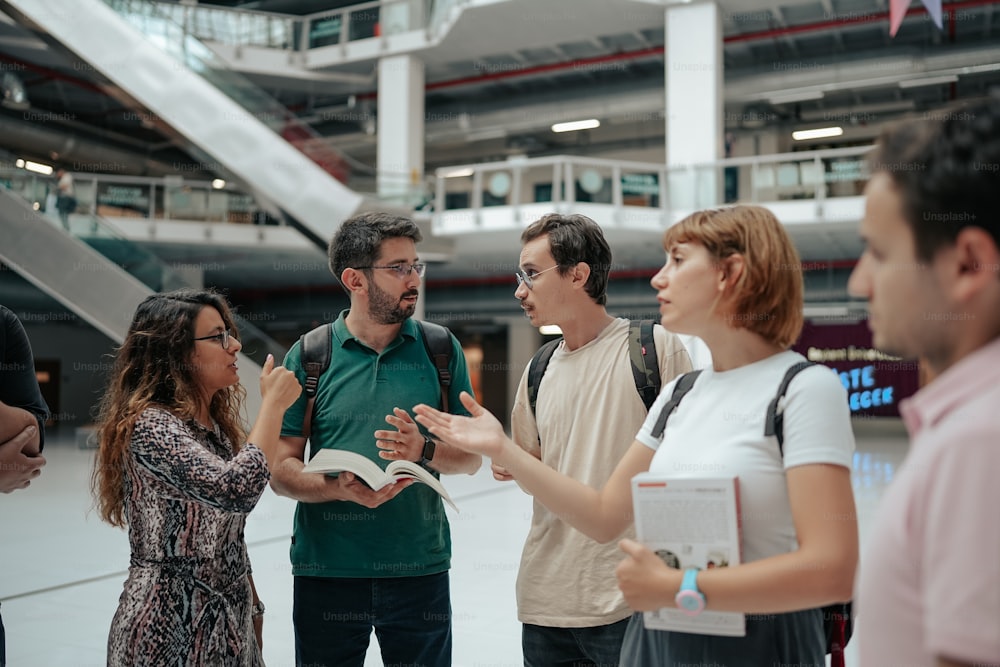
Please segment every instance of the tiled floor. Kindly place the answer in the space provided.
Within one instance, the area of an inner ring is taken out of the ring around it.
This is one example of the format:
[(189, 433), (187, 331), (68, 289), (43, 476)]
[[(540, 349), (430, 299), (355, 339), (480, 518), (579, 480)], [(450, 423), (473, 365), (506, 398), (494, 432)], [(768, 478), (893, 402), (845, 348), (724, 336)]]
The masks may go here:
[[(126, 534), (101, 523), (94, 512), (88, 486), (92, 451), (78, 449), (70, 437), (56, 437), (45, 448), (49, 462), (42, 475), (28, 490), (0, 497), (0, 597), (7, 634), (8, 664), (12, 667), (88, 667), (104, 665), (107, 631), (117, 603), (129, 557)], [(456, 667), (514, 667), (520, 664), (520, 628), (515, 616), (514, 581), (531, 508), (531, 500), (514, 485), (494, 482), (485, 467), (477, 476), (449, 476), (444, 480), (462, 513), (450, 513), (454, 548), (452, 576)], [(290, 667), (293, 663), (291, 616), (291, 577), (287, 551), (294, 503), (267, 491), (248, 521), (247, 538), (258, 589), (267, 606), (264, 655), (269, 667)], [(906, 452), (906, 438), (898, 421), (857, 421), (858, 448), (854, 465), (854, 481), (862, 539), (883, 491)], [(366, 666), (382, 665), (373, 642)], [(848, 665), (853, 657), (852, 645), (848, 651)]]

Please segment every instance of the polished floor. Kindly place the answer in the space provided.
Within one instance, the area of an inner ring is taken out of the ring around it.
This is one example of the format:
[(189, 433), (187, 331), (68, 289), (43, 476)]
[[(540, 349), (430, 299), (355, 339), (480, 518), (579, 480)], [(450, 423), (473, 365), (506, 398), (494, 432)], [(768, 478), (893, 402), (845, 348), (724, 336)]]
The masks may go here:
[[(9, 667), (86, 667), (104, 665), (107, 632), (125, 577), (129, 557), (126, 533), (103, 524), (94, 513), (88, 485), (92, 451), (78, 448), (70, 432), (53, 436), (46, 448), (48, 463), (41, 476), (28, 490), (0, 497), (0, 599), (7, 636), (7, 654)], [(486, 465), (476, 476), (448, 476), (445, 483), (462, 512), (450, 512), (454, 547), (452, 576), (455, 667), (514, 667), (520, 664), (520, 627), (515, 617), (514, 582), (531, 509), (530, 499), (514, 485), (493, 482)], [(264, 656), (268, 667), (291, 667), (294, 662), (291, 619), (291, 578), (288, 551), (293, 502), (267, 491), (248, 521), (246, 534), (258, 589), (267, 609), (264, 636)], [(899, 420), (856, 420), (858, 443), (853, 475), (862, 541), (885, 486), (890, 482), (908, 447)], [(373, 639), (365, 667), (382, 665)], [(852, 664), (854, 646), (848, 646), (847, 663)]]

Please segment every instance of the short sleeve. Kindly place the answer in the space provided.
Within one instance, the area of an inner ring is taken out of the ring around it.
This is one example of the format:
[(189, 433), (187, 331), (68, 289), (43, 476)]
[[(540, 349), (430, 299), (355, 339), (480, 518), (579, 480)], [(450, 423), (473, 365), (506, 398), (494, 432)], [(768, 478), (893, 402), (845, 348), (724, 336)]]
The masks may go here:
[[(303, 430), (304, 417), (308, 399), (303, 390), (296, 400), (284, 413), (280, 436), (285, 437), (304, 437)], [(301, 362), (301, 341), (298, 341), (291, 346), (284, 359), (283, 366), (294, 373), (299, 382), (304, 386), (305, 374)]]
[(817, 365), (804, 370), (794, 377), (788, 387), (784, 402), (783, 445), (785, 468), (809, 464), (831, 464), (851, 468), (855, 444), (846, 392), (838, 377), (826, 366)]

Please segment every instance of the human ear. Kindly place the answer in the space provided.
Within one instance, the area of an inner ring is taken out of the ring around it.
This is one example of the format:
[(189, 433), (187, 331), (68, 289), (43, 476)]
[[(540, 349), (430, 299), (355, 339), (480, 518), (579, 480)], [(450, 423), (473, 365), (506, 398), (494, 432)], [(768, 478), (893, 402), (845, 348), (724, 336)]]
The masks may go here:
[(365, 277), (361, 271), (353, 268), (345, 268), (341, 275), (341, 282), (346, 289), (350, 292), (359, 292), (364, 290), (367, 286)]
[(573, 269), (573, 281), (581, 287), (584, 287), (589, 279), (591, 272), (591, 267), (585, 262), (578, 262)]
[(736, 253), (721, 260), (720, 265), (721, 272), (720, 281), (724, 289), (730, 289), (736, 286), (742, 277), (745, 270), (745, 260), (741, 254)]
[(984, 229), (977, 227), (966, 227), (957, 235), (954, 247), (951, 250), (953, 266), (953, 296), (960, 302), (966, 302), (973, 299), (985, 289), (994, 288), (1000, 275), (1000, 250), (992, 236)]

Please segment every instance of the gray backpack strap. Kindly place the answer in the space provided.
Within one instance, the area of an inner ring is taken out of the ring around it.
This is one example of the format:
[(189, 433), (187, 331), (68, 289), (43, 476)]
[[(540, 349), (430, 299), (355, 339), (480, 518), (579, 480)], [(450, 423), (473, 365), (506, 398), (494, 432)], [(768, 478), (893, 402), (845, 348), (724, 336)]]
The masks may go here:
[(683, 375), (677, 380), (670, 398), (660, 412), (652, 430), (652, 436), (656, 438), (661, 438), (664, 432), (666, 423), (669, 417), (675, 410), (683, 398), (693, 387), (698, 377), (701, 373), (701, 370), (696, 370)]
[(303, 422), (303, 435), (308, 438), (311, 433), (311, 427), (315, 398), (317, 391), (319, 378), (329, 367), (332, 355), (332, 325), (328, 323), (320, 326), (300, 336), (300, 358), (306, 377), (303, 387), (307, 400)]

